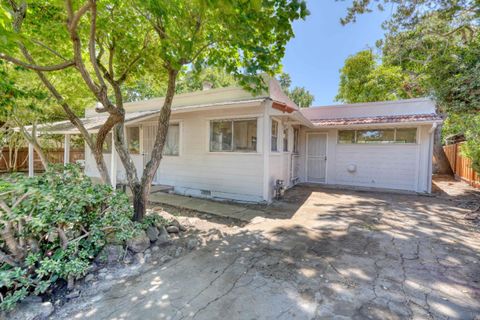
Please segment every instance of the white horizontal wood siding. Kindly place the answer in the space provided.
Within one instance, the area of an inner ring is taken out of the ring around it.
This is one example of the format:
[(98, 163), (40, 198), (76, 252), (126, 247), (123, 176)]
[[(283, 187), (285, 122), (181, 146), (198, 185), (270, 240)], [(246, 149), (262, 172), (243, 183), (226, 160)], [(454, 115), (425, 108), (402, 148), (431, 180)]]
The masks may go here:
[[(219, 111), (195, 112), (178, 115), (172, 115), (171, 121), (181, 121), (181, 151), (180, 156), (164, 156), (156, 176), (155, 183), (174, 186), (177, 193), (196, 196), (206, 196), (244, 201), (252, 201), (259, 202), (263, 201), (263, 157), (262, 153), (263, 125), (263, 110), (260, 105), (252, 108), (242, 108)], [(257, 118), (257, 152), (251, 153), (229, 152), (209, 152), (210, 121), (217, 119), (250, 119)]]
[[(326, 184), (344, 185), (405, 190), (420, 192), (430, 192), (431, 174), (429, 165), (431, 161), (430, 144), (431, 136), (429, 132), (431, 125), (417, 126), (417, 144), (337, 144), (338, 129), (322, 130), (315, 130), (302, 128), (300, 132), (300, 181), (306, 182), (306, 161), (305, 156), (306, 136), (308, 132), (319, 132), (326, 133), (328, 137), (327, 146)], [(348, 172), (347, 167), (352, 164), (356, 166), (356, 171), (352, 173)]]
[[(416, 190), (417, 164), (418, 145), (346, 145), (338, 144), (336, 150), (336, 158), (334, 171), (336, 184), (395, 189), (412, 190)], [(356, 171), (351, 173), (346, 169), (351, 165), (356, 166)]]

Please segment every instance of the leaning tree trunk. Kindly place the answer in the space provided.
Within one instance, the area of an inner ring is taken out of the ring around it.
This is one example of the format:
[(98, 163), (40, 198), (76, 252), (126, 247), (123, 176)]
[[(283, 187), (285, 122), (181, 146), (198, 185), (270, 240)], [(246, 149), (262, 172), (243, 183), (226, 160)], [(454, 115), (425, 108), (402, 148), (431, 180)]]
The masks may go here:
[(434, 132), (433, 159), (434, 160), (433, 173), (438, 174), (445, 174), (452, 175), (453, 173), (449, 162), (443, 149), (441, 137), (442, 131), (442, 125), (438, 125)]
[(48, 168), (49, 163), (47, 157), (39, 143), (36, 136), (36, 126), (35, 122), (32, 126), (32, 130), (31, 133), (28, 133), (24, 126), (17, 121), (16, 120), (17, 123), (20, 127), (21, 132), (23, 136), (28, 142), (28, 143), (32, 144), (33, 148), (39, 157), (43, 166), (46, 171)]
[(136, 168), (126, 147), (123, 127), (123, 123), (117, 124), (114, 129), (115, 137), (115, 146), (119, 156), (125, 169), (130, 188), (132, 192), (133, 199), (134, 215), (133, 219), (140, 222), (145, 216), (152, 182), (155, 174), (160, 164), (162, 158), (162, 154), (168, 130), (171, 112), (171, 107), (175, 91), (176, 79), (178, 71), (169, 68), (169, 74), (167, 91), (163, 105), (159, 115), (158, 123), (158, 127), (155, 138), (155, 142), (151, 154), (151, 158), (144, 168), (141, 180), (138, 179)]

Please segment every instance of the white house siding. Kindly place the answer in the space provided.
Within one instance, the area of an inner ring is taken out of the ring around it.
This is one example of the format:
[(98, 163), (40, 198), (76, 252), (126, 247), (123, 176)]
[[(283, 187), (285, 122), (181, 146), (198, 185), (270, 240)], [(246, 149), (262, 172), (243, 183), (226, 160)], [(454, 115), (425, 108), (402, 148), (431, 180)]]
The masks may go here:
[[(306, 137), (308, 132), (320, 132), (327, 133), (327, 145), (326, 184), (344, 185), (405, 190), (421, 192), (429, 192), (429, 186), (431, 182), (431, 169), (428, 165), (430, 156), (430, 144), (431, 136), (429, 132), (431, 125), (417, 126), (417, 144), (412, 145), (390, 144), (379, 145), (345, 144), (337, 144), (338, 129), (322, 130), (313, 130), (303, 128), (300, 132), (300, 181), (306, 182), (306, 166), (305, 155)], [(352, 164), (356, 166), (356, 172), (350, 174), (346, 168)]]
[[(334, 170), (335, 180), (335, 184), (397, 189), (412, 190), (416, 190), (416, 182), (418, 145), (344, 145), (338, 144), (336, 150), (336, 158)], [(347, 167), (352, 164), (356, 166), (356, 171), (352, 173), (348, 172)]]
[[(100, 178), (100, 174), (97, 168), (95, 160), (92, 153), (88, 147), (85, 147), (85, 172), (88, 176), (93, 177)], [(124, 167), (118, 155), (116, 155), (117, 159), (117, 181), (121, 182), (126, 180), (126, 175)], [(143, 171), (143, 160), (144, 162), (143, 156), (135, 153), (132, 157), (137, 169), (137, 173), (140, 177)], [(106, 163), (107, 168), (110, 174), (111, 162), (111, 153), (104, 153), (104, 159)]]
[[(219, 111), (210, 111), (192, 112), (172, 115), (171, 122), (180, 122), (180, 156), (164, 156), (154, 182), (160, 184), (174, 186), (176, 192), (188, 195), (230, 199), (259, 202), (263, 201), (263, 163), (262, 146), (263, 136), (262, 131), (263, 108), (259, 105), (258, 107), (248, 108), (238, 108)], [(209, 152), (210, 121), (217, 119), (244, 119), (247, 118), (257, 118), (257, 153), (221, 152)]]

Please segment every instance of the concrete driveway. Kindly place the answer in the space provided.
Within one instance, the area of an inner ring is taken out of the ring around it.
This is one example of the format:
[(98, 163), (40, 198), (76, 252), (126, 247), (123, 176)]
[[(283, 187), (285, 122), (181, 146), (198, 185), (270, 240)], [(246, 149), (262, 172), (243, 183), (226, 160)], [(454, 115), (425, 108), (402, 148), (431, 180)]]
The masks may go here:
[(212, 241), (202, 248), (160, 266), (152, 267), (77, 305), (72, 305), (56, 314), (55, 318), (76, 319), (272, 319), (477, 319), (480, 312), (480, 242), (478, 230), (462, 218), (467, 210), (459, 208), (454, 199), (372, 192), (346, 191), (301, 185), (290, 191), (284, 202), (275, 204), (265, 215), (242, 228), (233, 228), (223, 239)]

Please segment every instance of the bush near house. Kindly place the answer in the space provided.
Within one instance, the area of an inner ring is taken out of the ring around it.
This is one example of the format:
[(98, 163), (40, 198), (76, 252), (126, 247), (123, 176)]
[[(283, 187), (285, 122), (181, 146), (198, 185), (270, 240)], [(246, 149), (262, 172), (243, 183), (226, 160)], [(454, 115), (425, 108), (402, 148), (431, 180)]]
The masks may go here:
[(47, 292), (56, 281), (62, 279), (70, 283), (86, 274), (92, 261), (108, 240), (124, 241), (132, 236), (143, 226), (132, 221), (133, 210), (126, 195), (115, 191), (109, 186), (93, 184), (90, 178), (86, 177), (76, 165), (54, 166), (42, 175), (30, 178), (23, 175), (13, 175), (3, 178), (0, 184), (0, 310), (11, 310), (16, 303), (30, 294), (38, 295)]

